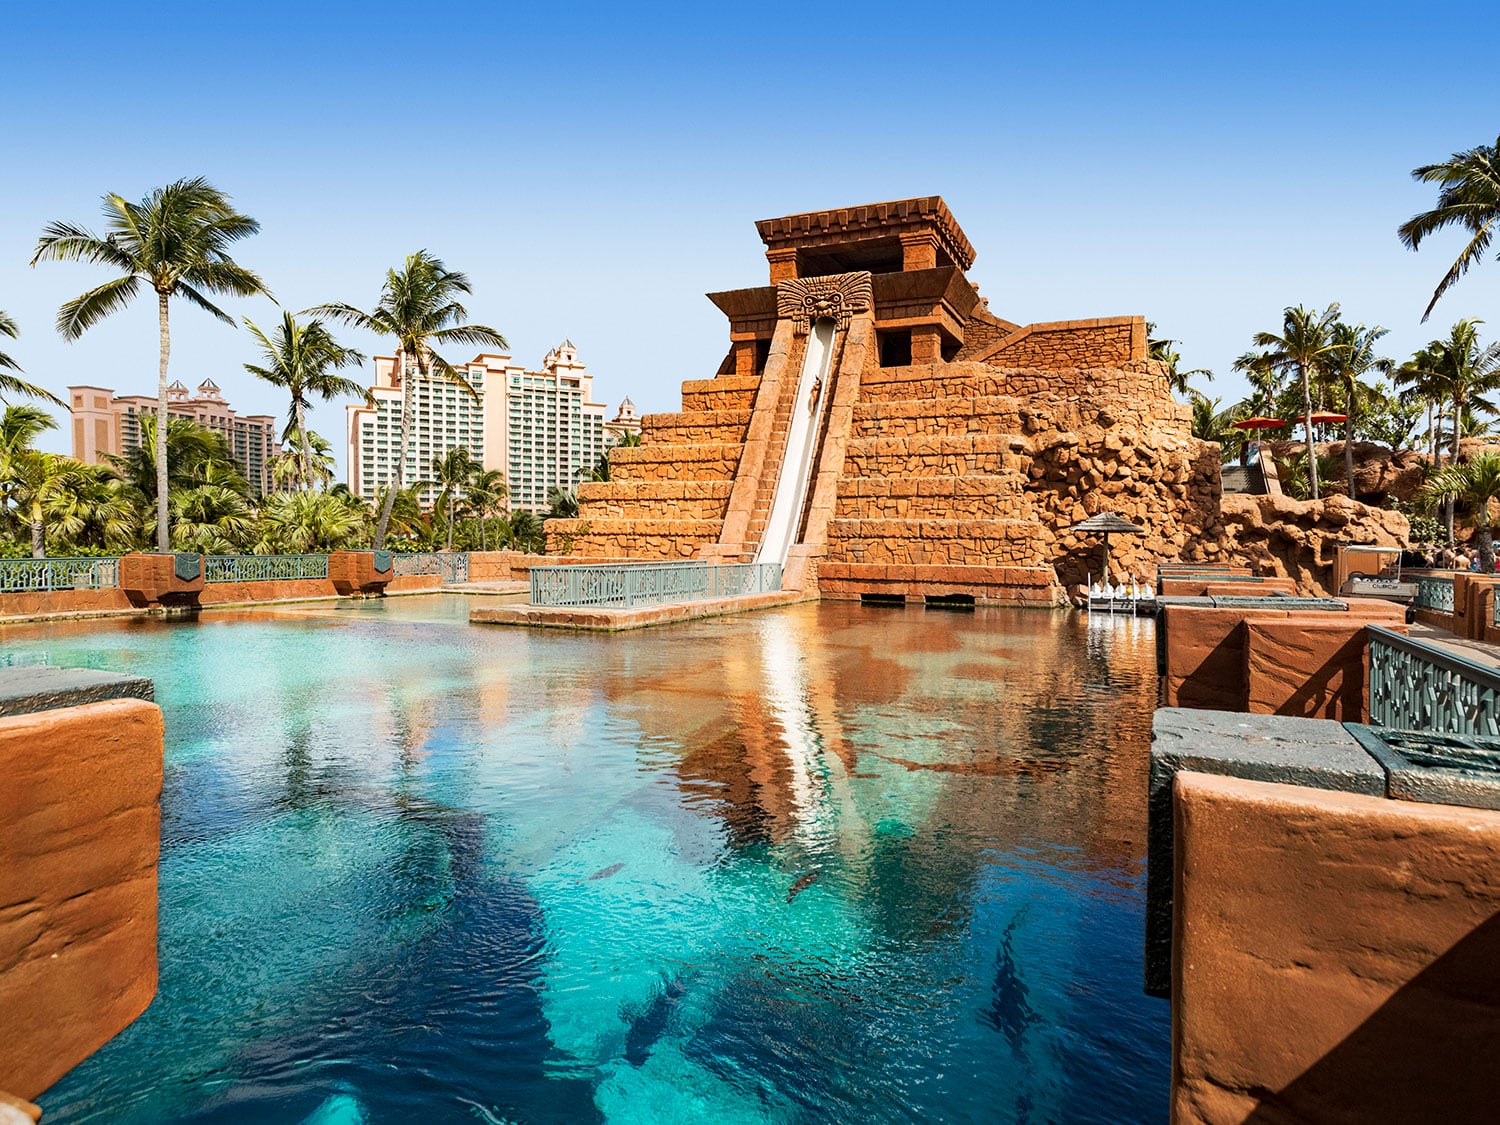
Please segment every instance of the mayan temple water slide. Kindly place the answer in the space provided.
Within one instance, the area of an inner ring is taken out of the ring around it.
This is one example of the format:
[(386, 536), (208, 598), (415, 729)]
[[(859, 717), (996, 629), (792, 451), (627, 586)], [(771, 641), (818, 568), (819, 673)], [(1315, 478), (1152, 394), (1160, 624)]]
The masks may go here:
[(788, 422), (786, 442), (770, 514), (755, 556), (755, 562), (785, 564), (790, 549), (797, 539), (815, 452), (824, 397), (829, 389), (837, 326), (832, 318), (822, 318), (812, 324)]

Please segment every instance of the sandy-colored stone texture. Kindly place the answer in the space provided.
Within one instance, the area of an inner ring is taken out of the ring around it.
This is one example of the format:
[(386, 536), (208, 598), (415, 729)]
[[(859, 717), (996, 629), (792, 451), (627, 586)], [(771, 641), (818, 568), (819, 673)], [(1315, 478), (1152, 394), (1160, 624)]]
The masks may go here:
[(1319, 501), (1299, 501), (1280, 495), (1225, 494), (1221, 500), (1223, 546), (1215, 549), (1216, 557), (1241, 559), (1258, 574), (1293, 579), (1300, 594), (1335, 594), (1336, 546), (1341, 543), (1357, 543), (1399, 547), (1407, 545), (1410, 529), (1407, 519), (1398, 512), (1368, 506), (1338, 495)]
[(1500, 813), (1183, 772), (1174, 779), (1175, 856), (1172, 1121), (1177, 1125), (1228, 1125), (1246, 1122), (1363, 1125), (1374, 1122), (1484, 1122), (1496, 1120), (1495, 1061), (1500, 1051)]
[[(1105, 510), (1139, 523), (1145, 533), (1112, 540), (1113, 577), (1149, 579), (1159, 559), (1220, 559), (1219, 446), (1192, 438), (1189, 408), (1173, 401), (1163, 365), (1148, 359), (1144, 318), (1131, 316), (1018, 325), (994, 315), (965, 276), (975, 252), (940, 198), (923, 198), (766, 220), (756, 225), (767, 247), (770, 286), (709, 294), (729, 320), (730, 349), (715, 379), (684, 382), (681, 413), (648, 416), (640, 448), (613, 451), (610, 482), (580, 486), (580, 519), (547, 522), (550, 550), (614, 558), (710, 558), (729, 562), (754, 557), (772, 506), (793, 411), (823, 410), (798, 551), (788, 563), (789, 580), (835, 575), (832, 597), (889, 592), (886, 568), (907, 568), (901, 593), (912, 597), (932, 593), (917, 569), (989, 568), (990, 574), (961, 584), (992, 600), (1059, 601), (1061, 586), (1100, 576), (1102, 549), (1097, 536), (1074, 536), (1067, 528)], [(841, 311), (830, 379), (820, 404), (802, 402), (797, 391), (809, 315), (797, 296), (819, 292)], [(1036, 600), (1031, 576), (1046, 571), (1056, 591)], [(1026, 583), (1011, 590), (1008, 577), (1025, 574)]]
[(327, 564), (329, 580), (338, 594), (343, 597), (362, 596), (379, 596), (395, 576), (391, 553), (387, 551), (339, 551), (330, 553)]
[[(1403, 606), (1375, 599), (1347, 599), (1347, 611), (1167, 605), (1159, 622), (1163, 706), (1242, 712), (1251, 711), (1251, 668), (1258, 668), (1262, 693), (1259, 699), (1261, 713), (1312, 715), (1356, 721), (1362, 717), (1359, 707), (1348, 713), (1344, 708), (1351, 698), (1345, 682), (1353, 673), (1354, 650), (1334, 641), (1343, 632), (1358, 648), (1361, 669), (1368, 650), (1362, 627), (1375, 624), (1403, 633), (1407, 631)], [(1250, 624), (1266, 622), (1285, 627), (1258, 633), (1253, 642), (1264, 652), (1252, 662)], [(1294, 639), (1300, 630), (1323, 630), (1322, 639), (1299, 648)], [(1287, 660), (1271, 681), (1268, 660)], [(1266, 710), (1267, 703), (1277, 698), (1290, 710)]]
[(132, 605), (137, 608), (195, 604), (205, 587), (202, 555), (131, 553), (120, 558), (118, 566), (118, 584)]
[(0, 1089), (31, 1100), (138, 1016), (151, 1001), (157, 982), (157, 873), (163, 757), (163, 727), (160, 709), (140, 699), (116, 699), (0, 719), (0, 834), (5, 862), (0, 863)]

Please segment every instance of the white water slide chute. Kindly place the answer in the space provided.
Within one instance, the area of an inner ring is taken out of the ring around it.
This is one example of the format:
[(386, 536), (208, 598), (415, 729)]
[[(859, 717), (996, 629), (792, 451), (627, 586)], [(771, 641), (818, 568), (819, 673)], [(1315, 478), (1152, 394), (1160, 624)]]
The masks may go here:
[(837, 325), (832, 318), (819, 319), (812, 325), (788, 424), (785, 449), (769, 517), (754, 559), (757, 563), (786, 563), (789, 550), (797, 539), (819, 433), (824, 397), (828, 394)]

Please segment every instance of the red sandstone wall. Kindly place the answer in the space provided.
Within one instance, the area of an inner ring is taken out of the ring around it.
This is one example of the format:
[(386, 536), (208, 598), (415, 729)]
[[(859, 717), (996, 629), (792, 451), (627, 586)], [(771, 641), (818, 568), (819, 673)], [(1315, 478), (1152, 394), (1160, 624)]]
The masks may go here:
[(1146, 358), (1147, 347), (1144, 319), (1135, 316), (1039, 323), (1026, 326), (1004, 337), (973, 358), (996, 366), (1065, 368), (1111, 367)]
[(156, 705), (133, 699), (121, 699), (0, 719), (0, 840), (0, 1088), (32, 1100), (134, 1019), (150, 1002), (156, 987), (157, 888), (163, 736), (162, 714)]
[(38, 617), (67, 614), (129, 612), (131, 608), (128, 598), (117, 587), (99, 590), (60, 590), (44, 592), (0, 593), (0, 617)]
[(1500, 1038), (1500, 812), (1416, 803), (1184, 772), (1175, 779), (1176, 874), (1173, 955), (1173, 1122), (1177, 1125), (1237, 1125), (1242, 1122), (1475, 1122), (1495, 1120), (1494, 1065)]

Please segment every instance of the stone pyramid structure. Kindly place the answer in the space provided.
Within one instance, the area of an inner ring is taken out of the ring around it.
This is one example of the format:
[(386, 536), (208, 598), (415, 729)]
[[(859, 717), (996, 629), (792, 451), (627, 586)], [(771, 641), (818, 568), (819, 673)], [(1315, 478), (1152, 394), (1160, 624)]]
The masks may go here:
[[(714, 377), (684, 382), (681, 412), (644, 416), (641, 446), (611, 451), (611, 480), (580, 485), (579, 519), (547, 521), (550, 540), (591, 558), (750, 561), (762, 550), (777, 491), (795, 485), (795, 532), (785, 558), (785, 586), (831, 597), (968, 595), (979, 601), (1057, 602), (1065, 585), (1099, 577), (1098, 540), (1067, 528), (1099, 512), (1113, 512), (1144, 526), (1147, 533), (1115, 545), (1116, 576), (1146, 572), (1154, 560), (1194, 555), (1219, 532), (1219, 447), (1191, 437), (1191, 409), (1172, 399), (1163, 364), (1149, 359), (1144, 318), (1130, 316), (1017, 325), (991, 313), (967, 275), (976, 254), (941, 197), (926, 197), (768, 219), (757, 224), (770, 267), (770, 285), (708, 294), (729, 322), (730, 349)], [(827, 379), (808, 384), (804, 361), (821, 338), (832, 340)], [(812, 445), (796, 463), (788, 436), (808, 433), (797, 412), (810, 414)]]

